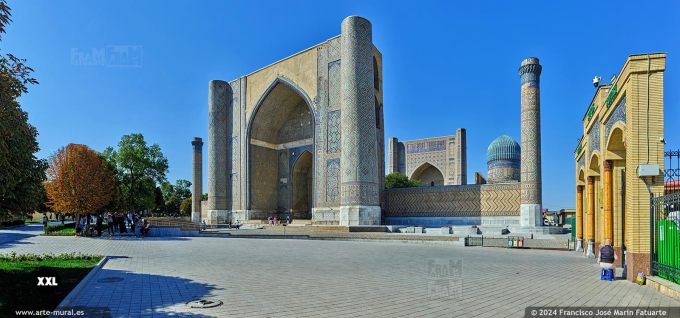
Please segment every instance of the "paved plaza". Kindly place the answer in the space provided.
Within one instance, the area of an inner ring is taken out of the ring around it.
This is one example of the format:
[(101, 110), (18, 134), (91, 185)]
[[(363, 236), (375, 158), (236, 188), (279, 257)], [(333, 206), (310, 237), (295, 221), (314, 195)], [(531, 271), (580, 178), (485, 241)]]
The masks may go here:
[[(571, 252), (538, 250), (515, 250), (499, 248), (461, 247), (429, 243), (229, 238), (217, 237), (118, 239), (38, 236), (40, 227), (30, 226), (0, 231), (0, 253), (50, 253), (77, 252), (106, 255), (112, 257), (75, 299), (71, 306), (98, 308), (114, 317), (135, 316), (276, 317), (391, 317), (400, 316), (423, 317), (522, 317), (526, 306), (680, 306), (680, 302), (660, 294), (651, 288), (621, 280), (613, 282), (599, 281), (598, 265)], [(191, 309), (184, 304), (195, 299), (223, 300), (224, 305), (207, 309)]]

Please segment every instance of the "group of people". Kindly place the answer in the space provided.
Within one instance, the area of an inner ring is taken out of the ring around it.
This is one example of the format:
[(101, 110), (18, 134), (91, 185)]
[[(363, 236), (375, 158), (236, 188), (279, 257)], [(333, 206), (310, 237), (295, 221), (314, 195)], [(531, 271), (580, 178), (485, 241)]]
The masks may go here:
[[(281, 225), (281, 219), (277, 216), (273, 216), (268, 217), (268, 225)], [(286, 225), (290, 224), (291, 220), (290, 221), (290, 216), (286, 216)]]
[[(103, 217), (107, 224), (108, 234), (112, 236), (117, 232), (121, 234), (132, 233), (144, 236), (150, 231), (150, 224), (147, 218), (142, 218), (136, 213), (119, 213), (121, 212), (112, 213), (106, 212)], [(139, 233), (136, 231), (139, 230)]]

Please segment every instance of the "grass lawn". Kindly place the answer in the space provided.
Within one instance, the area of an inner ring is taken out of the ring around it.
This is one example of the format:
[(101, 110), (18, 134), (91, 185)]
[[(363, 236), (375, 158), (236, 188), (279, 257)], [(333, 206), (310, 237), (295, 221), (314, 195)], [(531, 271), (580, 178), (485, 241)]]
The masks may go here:
[(52, 236), (74, 236), (75, 234), (75, 228), (63, 228), (63, 229), (45, 234), (43, 235)]
[[(14, 310), (53, 310), (102, 258), (101, 256), (74, 254), (48, 255), (24, 255), (0, 254), (0, 281), (3, 285), (0, 289), (0, 317), (10, 317), (15, 315)], [(57, 286), (38, 286), (38, 277), (56, 277)]]

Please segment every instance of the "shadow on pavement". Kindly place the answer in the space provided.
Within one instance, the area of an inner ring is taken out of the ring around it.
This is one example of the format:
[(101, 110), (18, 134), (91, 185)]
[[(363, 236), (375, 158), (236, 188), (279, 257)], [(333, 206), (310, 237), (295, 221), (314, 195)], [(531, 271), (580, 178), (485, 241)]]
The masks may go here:
[(5, 232), (6, 233), (0, 233), (0, 249), (9, 248), (14, 247), (21, 244), (34, 244), (30, 242), (22, 241), (28, 238), (35, 236), (34, 234), (21, 233), (17, 233), (13, 232), (9, 233)]
[[(136, 273), (122, 270), (106, 269), (101, 269), (88, 283), (73, 299), (69, 305), (58, 309), (61, 310), (84, 310), (87, 317), (110, 317), (131, 316), (138, 317), (151, 316), (156, 317), (186, 315), (194, 317), (210, 317), (219, 315), (218, 310), (223, 309), (227, 304), (226, 299), (217, 299), (210, 297), (211, 291), (219, 289), (215, 285), (196, 282), (189, 279), (179, 277)], [(220, 300), (224, 302), (221, 306), (198, 309), (186, 306), (187, 302), (204, 299), (213, 301)], [(128, 258), (126, 257), (115, 256), (111, 258)]]

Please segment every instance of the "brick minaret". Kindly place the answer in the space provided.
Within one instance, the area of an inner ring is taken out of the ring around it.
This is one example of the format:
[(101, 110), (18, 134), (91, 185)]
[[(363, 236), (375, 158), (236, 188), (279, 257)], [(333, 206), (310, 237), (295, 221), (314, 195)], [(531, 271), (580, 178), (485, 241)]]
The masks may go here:
[(521, 81), (521, 187), (520, 226), (525, 227), (542, 226), (541, 155), (540, 114), (540, 77), (542, 69), (538, 58), (531, 57), (523, 60), (519, 69)]

